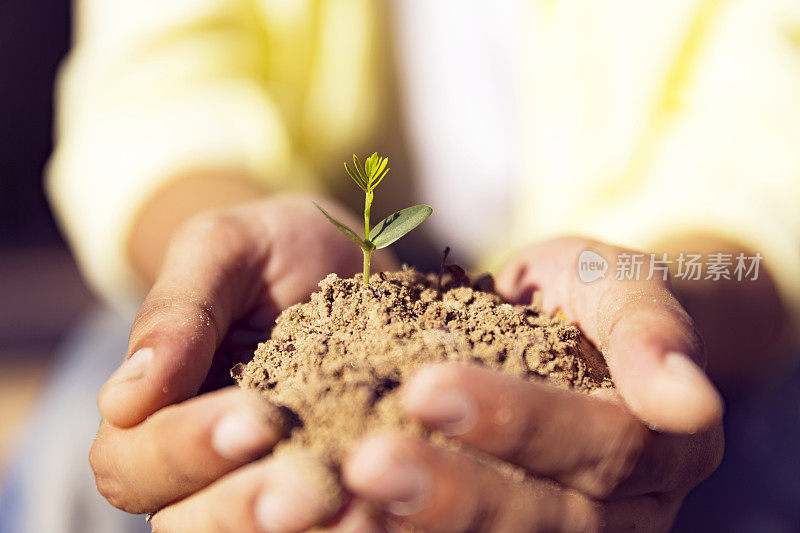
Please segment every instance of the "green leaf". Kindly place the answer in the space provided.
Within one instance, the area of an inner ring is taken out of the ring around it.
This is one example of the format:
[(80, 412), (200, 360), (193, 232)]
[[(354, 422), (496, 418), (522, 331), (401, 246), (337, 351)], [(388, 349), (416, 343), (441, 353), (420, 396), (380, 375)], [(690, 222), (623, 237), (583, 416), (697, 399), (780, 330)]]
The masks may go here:
[(370, 239), (377, 250), (390, 245), (415, 228), (432, 214), (433, 209), (426, 205), (417, 205), (400, 210), (390, 215), (377, 224), (371, 234)]
[(369, 185), (369, 179), (364, 170), (358, 157), (354, 153), (353, 157), (353, 161), (355, 169), (359, 176), (361, 180), (365, 185)]
[(383, 179), (388, 173), (390, 169), (386, 168), (380, 176), (381, 177), (377, 178), (371, 186), (373, 190), (378, 186)]
[(350, 169), (350, 168), (346, 161), (344, 164), (346, 171), (351, 178), (357, 185), (362, 191), (367, 192), (367, 186), (361, 180), (361, 179), (357, 173)]
[(354, 231), (331, 216), (328, 212), (315, 202), (313, 202), (319, 211), (344, 235), (364, 250), (369, 250), (373, 248), (370, 245), (364, 242)]
[(384, 170), (388, 163), (388, 158), (381, 158), (377, 156), (377, 152), (371, 157), (366, 169), (370, 181), (370, 185), (376, 186), (378, 183), (374, 183), (379, 176)]
[(373, 152), (373, 153), (365, 159), (364, 167), (366, 175), (369, 177), (371, 177), (374, 168), (378, 160), (378, 156), (377, 152)]

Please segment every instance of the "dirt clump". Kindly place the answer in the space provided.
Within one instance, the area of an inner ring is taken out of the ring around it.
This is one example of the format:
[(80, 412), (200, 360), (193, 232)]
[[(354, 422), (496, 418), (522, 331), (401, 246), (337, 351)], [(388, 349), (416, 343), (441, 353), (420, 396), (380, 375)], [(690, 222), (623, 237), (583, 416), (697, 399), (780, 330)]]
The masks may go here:
[(290, 307), (280, 315), (269, 339), (259, 345), (251, 362), (235, 367), (232, 373), (242, 387), (254, 390), (284, 411), (290, 426), (291, 435), (277, 446), (276, 454), (300, 447), (317, 453), (336, 466), (364, 434), (380, 429), (393, 428), (443, 441), (444, 437), (430, 433), (401, 413), (399, 388), (423, 365), (448, 360), (479, 365), (531, 380), (538, 380), (583, 392), (612, 386), (604, 360), (576, 327), (552, 317), (531, 306), (509, 304), (493, 291), (492, 278), (484, 277), (474, 282), (463, 276), (424, 274), (409, 267), (398, 272), (374, 274), (367, 286), (357, 277), (343, 280), (332, 273), (321, 282), (309, 302)]

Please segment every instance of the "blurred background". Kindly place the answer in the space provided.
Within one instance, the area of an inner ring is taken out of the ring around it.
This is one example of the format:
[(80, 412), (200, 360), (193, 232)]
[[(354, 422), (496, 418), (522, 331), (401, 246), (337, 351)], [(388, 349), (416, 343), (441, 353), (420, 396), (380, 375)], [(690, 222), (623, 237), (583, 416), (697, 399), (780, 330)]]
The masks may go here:
[(55, 348), (63, 335), (81, 314), (91, 306), (93, 300), (79, 276), (70, 254), (55, 225), (42, 189), (42, 170), (51, 150), (53, 81), (57, 65), (68, 51), (70, 30), (70, 4), (64, 0), (5, 0), (0, 5), (0, 148), (0, 473), (4, 470), (12, 446), (45, 378)]
[[(71, 256), (53, 220), (42, 189), (42, 170), (51, 150), (53, 82), (57, 66), (68, 50), (70, 31), (70, 6), (67, 0), (5, 0), (0, 3), (0, 197), (0, 480), (7, 469), (9, 458), (47, 380), (57, 347), (73, 326), (97, 304), (81, 279)], [(726, 424), (729, 446), (721, 469), (689, 496), (675, 528), (681, 531), (715, 531), (720, 514), (753, 502), (752, 522), (741, 522), (742, 531), (799, 531), (800, 469), (800, 394), (796, 375), (755, 397), (735, 400), (729, 404)], [(90, 424), (96, 424), (97, 413), (85, 413)], [(769, 461), (770, 457), (793, 458), (793, 462)], [(776, 410), (770, 407), (778, 403), (789, 408)], [(75, 465), (88, 473), (88, 464)]]

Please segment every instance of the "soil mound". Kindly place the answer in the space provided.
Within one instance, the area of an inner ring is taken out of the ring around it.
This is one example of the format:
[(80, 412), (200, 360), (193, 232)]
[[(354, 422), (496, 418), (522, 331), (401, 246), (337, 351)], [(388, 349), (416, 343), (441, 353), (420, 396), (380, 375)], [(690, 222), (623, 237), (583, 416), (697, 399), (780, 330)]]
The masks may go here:
[(399, 387), (423, 365), (447, 360), (485, 366), (531, 380), (541, 380), (583, 392), (612, 385), (603, 359), (576, 327), (549, 316), (532, 306), (506, 304), (493, 290), (493, 281), (485, 276), (472, 283), (467, 277), (448, 274), (440, 281), (438, 276), (406, 268), (399, 272), (374, 274), (367, 286), (358, 278), (342, 279), (332, 274), (323, 280), (309, 302), (290, 307), (280, 315), (269, 339), (259, 345), (253, 359), (247, 365), (239, 365), (231, 372), (242, 387), (255, 390), (282, 409), (290, 422), (290, 437), (278, 445), (278, 452), (299, 446), (316, 452), (336, 465), (365, 432), (391, 427), (418, 434), (431, 436), (423, 428), (402, 414), (399, 403)]

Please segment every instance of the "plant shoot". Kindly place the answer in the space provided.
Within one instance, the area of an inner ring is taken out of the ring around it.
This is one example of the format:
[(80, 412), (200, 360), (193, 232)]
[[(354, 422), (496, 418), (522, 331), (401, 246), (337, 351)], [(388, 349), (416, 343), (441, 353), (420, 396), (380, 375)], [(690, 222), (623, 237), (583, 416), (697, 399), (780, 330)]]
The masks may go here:
[(362, 249), (364, 258), (363, 267), (363, 280), (365, 284), (369, 283), (371, 254), (374, 250), (384, 248), (392, 244), (415, 228), (433, 213), (432, 207), (425, 205), (417, 205), (400, 210), (388, 216), (371, 229), (370, 224), (371, 208), (374, 196), (374, 191), (389, 172), (387, 157), (380, 157), (375, 152), (365, 160), (363, 167), (357, 156), (353, 155), (353, 169), (345, 161), (344, 165), (346, 172), (359, 188), (365, 193), (364, 214), (364, 226), (363, 239), (353, 230), (333, 217), (314, 201), (314, 204), (338, 230)]

